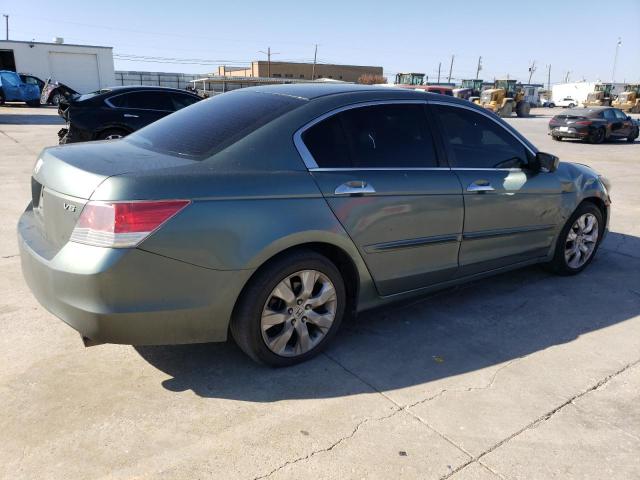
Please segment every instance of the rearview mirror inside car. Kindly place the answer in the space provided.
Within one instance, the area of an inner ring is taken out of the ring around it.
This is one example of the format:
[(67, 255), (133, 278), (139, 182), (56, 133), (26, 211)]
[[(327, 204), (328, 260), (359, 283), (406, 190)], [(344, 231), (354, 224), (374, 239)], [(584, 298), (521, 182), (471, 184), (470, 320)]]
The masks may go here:
[(548, 153), (542, 152), (538, 152), (535, 157), (535, 166), (537, 171), (544, 172), (553, 172), (557, 170), (559, 163), (559, 158), (556, 156)]

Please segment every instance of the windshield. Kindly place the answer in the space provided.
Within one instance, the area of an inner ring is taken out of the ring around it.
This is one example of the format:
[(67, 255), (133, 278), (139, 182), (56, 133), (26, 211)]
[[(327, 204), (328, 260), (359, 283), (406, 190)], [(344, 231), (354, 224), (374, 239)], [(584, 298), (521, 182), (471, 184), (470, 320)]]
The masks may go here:
[(221, 94), (180, 110), (128, 136), (125, 140), (143, 148), (174, 155), (187, 157), (196, 160), (203, 160), (224, 149), (285, 113), (303, 104), (303, 100), (291, 96), (259, 93), (245, 90)]

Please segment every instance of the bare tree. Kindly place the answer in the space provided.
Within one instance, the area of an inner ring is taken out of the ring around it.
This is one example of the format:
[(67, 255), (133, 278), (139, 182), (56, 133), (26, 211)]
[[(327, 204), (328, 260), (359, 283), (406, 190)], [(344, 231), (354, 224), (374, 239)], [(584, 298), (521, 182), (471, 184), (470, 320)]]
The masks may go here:
[(375, 84), (387, 84), (387, 78), (381, 75), (373, 74), (363, 74), (358, 78), (357, 83), (362, 84), (370, 85)]

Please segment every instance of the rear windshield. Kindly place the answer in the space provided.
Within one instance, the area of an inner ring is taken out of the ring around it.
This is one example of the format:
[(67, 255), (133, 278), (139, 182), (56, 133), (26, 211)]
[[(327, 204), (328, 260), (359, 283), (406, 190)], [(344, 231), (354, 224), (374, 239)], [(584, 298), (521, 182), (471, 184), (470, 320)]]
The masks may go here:
[(104, 88), (106, 89), (101, 89), (96, 91), (85, 94), (80, 95), (75, 99), (78, 101), (82, 101), (87, 100), (101, 94), (107, 93), (111, 92), (111, 89), (108, 89)]
[(144, 148), (173, 155), (186, 157), (196, 160), (203, 160), (224, 149), (278, 117), (302, 104), (302, 100), (293, 97), (244, 91), (222, 94), (180, 110), (128, 136), (124, 140)]

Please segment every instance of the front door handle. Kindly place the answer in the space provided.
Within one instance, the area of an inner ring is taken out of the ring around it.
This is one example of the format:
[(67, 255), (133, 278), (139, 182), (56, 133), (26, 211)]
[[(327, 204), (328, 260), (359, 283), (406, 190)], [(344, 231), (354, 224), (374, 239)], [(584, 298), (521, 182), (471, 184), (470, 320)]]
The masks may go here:
[(496, 190), (492, 186), (489, 181), (485, 180), (476, 180), (470, 184), (467, 188), (467, 192), (486, 192)]
[(376, 192), (372, 185), (369, 184), (365, 181), (350, 181), (341, 185), (336, 188), (334, 194), (337, 195), (352, 195), (350, 196), (359, 195), (372, 194)]
[(132, 114), (126, 113), (122, 116), (124, 116), (124, 118), (139, 118), (139, 115)]

